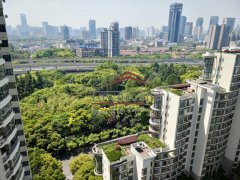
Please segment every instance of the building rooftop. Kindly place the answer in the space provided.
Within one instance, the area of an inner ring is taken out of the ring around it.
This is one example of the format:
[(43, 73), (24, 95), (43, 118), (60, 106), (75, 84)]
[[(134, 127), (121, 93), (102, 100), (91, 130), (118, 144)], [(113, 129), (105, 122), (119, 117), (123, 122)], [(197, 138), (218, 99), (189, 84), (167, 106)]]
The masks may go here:
[(147, 159), (151, 157), (155, 157), (156, 155), (143, 141), (142, 142), (138, 142), (131, 145), (131, 146), (135, 151), (138, 155), (139, 154), (142, 159)]
[(140, 155), (144, 158), (152, 157), (152, 149), (160, 148), (164, 148), (166, 146), (159, 139), (151, 137), (149, 134), (142, 134), (138, 135), (134, 135), (121, 138), (107, 142), (101, 143), (95, 146), (97, 147), (103, 151), (106, 155), (110, 162), (114, 162), (120, 160), (122, 157), (132, 155), (131, 146), (133, 146)]

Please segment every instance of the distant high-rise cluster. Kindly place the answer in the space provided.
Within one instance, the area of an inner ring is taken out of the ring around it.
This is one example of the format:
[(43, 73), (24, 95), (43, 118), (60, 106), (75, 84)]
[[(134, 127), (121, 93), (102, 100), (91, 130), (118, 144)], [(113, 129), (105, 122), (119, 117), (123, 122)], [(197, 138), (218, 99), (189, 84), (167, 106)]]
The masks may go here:
[(213, 24), (210, 23), (210, 25), (208, 34), (207, 47), (210, 49), (220, 49), (220, 50), (224, 47), (228, 46), (229, 44), (230, 39), (230, 35), (232, 32), (234, 28), (235, 22), (235, 18), (224, 18), (223, 23), (222, 25), (218, 25), (216, 22)]

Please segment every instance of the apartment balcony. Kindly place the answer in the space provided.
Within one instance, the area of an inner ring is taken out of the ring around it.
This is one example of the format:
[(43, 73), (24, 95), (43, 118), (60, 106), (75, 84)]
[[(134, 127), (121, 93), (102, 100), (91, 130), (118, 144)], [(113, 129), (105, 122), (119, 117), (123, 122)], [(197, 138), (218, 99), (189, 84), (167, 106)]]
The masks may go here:
[(155, 111), (161, 111), (161, 110), (155, 107), (153, 106), (155, 105), (151, 105), (150, 108)]
[(17, 129), (14, 127), (13, 129), (9, 129), (7, 133), (8, 136), (6, 137), (7, 138), (1, 141), (2, 145), (1, 143), (0, 147), (6, 146), (5, 145), (10, 143), (11, 141), (15, 136), (17, 132)]
[[(11, 170), (11, 176), (8, 178), (9, 180), (13, 178), (14, 179), (17, 177), (17, 173), (20, 167), (23, 168), (21, 167), (22, 163), (22, 157), (23, 156), (19, 155), (16, 160), (13, 164), (12, 168), (13, 166), (13, 170)], [(15, 175), (16, 177), (14, 177)]]
[(160, 128), (158, 128), (150, 126), (149, 129), (149, 130), (151, 133), (160, 134)]
[(161, 120), (159, 119), (150, 119), (149, 122), (151, 126), (161, 126)]
[(152, 112), (150, 114), (150, 118), (155, 119), (161, 119), (162, 116), (161, 113), (160, 114), (158, 110), (158, 114), (156, 114)]

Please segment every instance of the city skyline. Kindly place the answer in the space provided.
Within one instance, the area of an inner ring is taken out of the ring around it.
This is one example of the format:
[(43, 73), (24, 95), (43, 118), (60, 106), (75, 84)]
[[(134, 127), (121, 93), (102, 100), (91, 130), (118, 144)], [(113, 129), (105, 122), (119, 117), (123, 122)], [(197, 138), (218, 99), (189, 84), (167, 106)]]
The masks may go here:
[[(196, 23), (196, 19), (199, 17), (204, 17), (204, 29), (208, 29), (209, 22), (211, 16), (220, 16), (219, 24), (221, 24), (224, 17), (231, 17), (236, 18), (236, 25), (240, 24), (240, 16), (237, 12), (237, 9), (240, 5), (240, 1), (234, 0), (227, 1), (223, 0), (213, 0), (202, 2), (191, 2), (188, 0), (180, 0), (178, 1), (170, 0), (166, 2), (162, 0), (158, 1), (155, 0), (147, 1), (148, 5), (146, 8), (146, 0), (139, 1), (133, 0), (130, 2), (125, 0), (120, 2), (115, 0), (108, 0), (102, 1), (92, 0), (87, 2), (80, 0), (81, 1), (72, 0), (72, 4), (68, 2), (70, 1), (62, 0), (60, 4), (59, 1), (53, 0), (51, 2), (44, 0), (47, 3), (41, 2), (33, 2), (29, 0), (21, 0), (20, 2), (16, 0), (12, 0), (5, 4), (4, 5), (6, 14), (8, 17), (6, 20), (8, 25), (16, 26), (20, 24), (20, 14), (26, 14), (28, 23), (31, 26), (41, 26), (42, 21), (47, 21), (51, 24), (59, 26), (65, 24), (74, 28), (87, 27), (89, 19), (96, 19), (96, 27), (108, 27), (111, 22), (115, 21), (119, 21), (120, 27), (129, 26), (138, 26), (141, 28), (146, 28), (150, 26), (160, 27), (168, 24), (169, 5), (176, 2), (183, 3), (183, 10), (182, 15), (187, 17), (187, 21)], [(204, 7), (204, 13), (202, 10), (200, 7)], [(214, 8), (214, 12), (210, 11)], [(153, 17), (160, 17), (158, 18), (151, 18)], [(217, 2), (218, 6), (215, 6)], [(143, 15), (143, 9), (145, 13)], [(95, 6), (92, 5), (94, 2)]]

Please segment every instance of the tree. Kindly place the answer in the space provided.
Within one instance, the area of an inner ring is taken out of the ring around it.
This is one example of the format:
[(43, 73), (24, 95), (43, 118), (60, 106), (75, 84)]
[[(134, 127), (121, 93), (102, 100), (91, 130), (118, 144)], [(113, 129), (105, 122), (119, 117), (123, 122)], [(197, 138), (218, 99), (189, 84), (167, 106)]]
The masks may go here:
[(44, 180), (48, 179), (55, 180), (65, 180), (65, 177), (62, 170), (62, 166), (61, 162), (54, 158), (48, 153), (45, 151), (41, 149), (33, 148), (29, 148), (29, 155), (31, 170), (32, 168), (33, 179), (40, 180)]
[(88, 180), (92, 179), (97, 180), (102, 180), (102, 177), (98, 177), (94, 175), (94, 164), (93, 160), (89, 155), (85, 154), (80, 154), (80, 155), (72, 159), (72, 161), (70, 163), (70, 169), (74, 176), (73, 180)]

